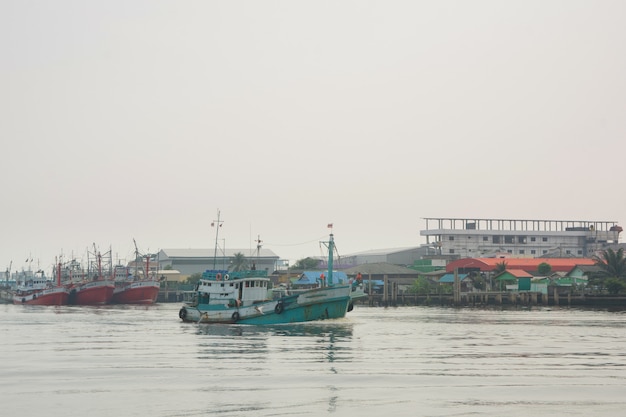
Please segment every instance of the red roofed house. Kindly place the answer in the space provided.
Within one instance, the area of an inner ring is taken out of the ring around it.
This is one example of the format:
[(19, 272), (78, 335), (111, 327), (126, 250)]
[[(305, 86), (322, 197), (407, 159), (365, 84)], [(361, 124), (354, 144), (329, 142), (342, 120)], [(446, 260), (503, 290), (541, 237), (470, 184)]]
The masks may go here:
[(473, 271), (486, 272), (490, 272), (496, 269), (498, 264), (505, 263), (507, 270), (517, 269), (527, 272), (536, 272), (540, 264), (545, 263), (549, 264), (553, 272), (569, 272), (577, 266), (581, 265), (585, 266), (594, 265), (594, 260), (587, 258), (463, 258), (448, 263), (446, 267), (446, 272), (452, 272), (458, 269), (458, 273), (468, 273)]

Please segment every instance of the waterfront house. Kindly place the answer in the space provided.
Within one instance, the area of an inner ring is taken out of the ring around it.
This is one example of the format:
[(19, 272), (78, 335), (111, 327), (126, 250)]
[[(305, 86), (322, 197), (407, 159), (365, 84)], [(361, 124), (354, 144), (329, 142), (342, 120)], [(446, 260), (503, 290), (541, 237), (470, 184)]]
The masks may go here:
[[(465, 273), (466, 274), (457, 274), (459, 280), (461, 284), (461, 292), (465, 292), (469, 291), (472, 287), (472, 282), (469, 274)], [(447, 273), (440, 277), (438, 281), (439, 284), (450, 285), (454, 284), (454, 273)]]
[(502, 290), (504, 287), (508, 290), (525, 291), (531, 291), (531, 281), (533, 277), (532, 275), (525, 271), (520, 269), (507, 269), (493, 278), (499, 283)]

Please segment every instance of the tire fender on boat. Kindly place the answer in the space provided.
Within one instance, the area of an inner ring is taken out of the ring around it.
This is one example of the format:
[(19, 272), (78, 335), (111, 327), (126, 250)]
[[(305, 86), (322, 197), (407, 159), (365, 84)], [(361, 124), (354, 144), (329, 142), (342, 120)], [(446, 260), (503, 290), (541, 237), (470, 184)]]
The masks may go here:
[(231, 317), (233, 321), (234, 322), (235, 322), (239, 321), (240, 317), (240, 316), (239, 312), (234, 312)]
[(185, 307), (184, 307), (180, 309), (179, 314), (179, 318), (183, 319), (184, 320), (187, 316), (187, 311)]
[(354, 306), (352, 302), (350, 302), (348, 306), (347, 311), (350, 312), (353, 310)]
[(274, 309), (276, 314), (280, 314), (282, 313), (284, 309), (284, 305), (283, 302), (278, 302), (275, 307), (275, 309)]

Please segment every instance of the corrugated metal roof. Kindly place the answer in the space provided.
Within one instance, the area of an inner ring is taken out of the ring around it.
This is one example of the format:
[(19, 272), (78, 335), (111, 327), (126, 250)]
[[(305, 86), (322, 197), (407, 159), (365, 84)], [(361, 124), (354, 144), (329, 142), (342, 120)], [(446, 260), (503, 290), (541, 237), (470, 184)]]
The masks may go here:
[[(215, 249), (162, 249), (161, 251), (169, 258), (213, 258), (215, 253)], [(217, 257), (220, 258), (225, 257), (232, 257), (238, 253), (242, 253), (246, 257), (251, 259), (257, 257), (257, 251), (255, 248), (251, 253), (251, 249), (226, 249), (225, 251), (219, 250), (217, 252)], [(258, 257), (279, 258), (272, 250), (262, 248), (258, 256)]]
[[(454, 283), (454, 275), (453, 273), (449, 273), (444, 275), (440, 278), (438, 282), (441, 283)], [(459, 280), (462, 281), (468, 277), (468, 274), (458, 274)]]
[(349, 257), (367, 255), (386, 255), (412, 250), (418, 250), (421, 248), (418, 246), (414, 246), (410, 247), (402, 247), (396, 248), (380, 249), (376, 249), (353, 253), (346, 255), (341, 256), (343, 257)]
[(498, 264), (505, 262), (507, 269), (519, 269), (527, 271), (532, 271), (537, 270), (539, 264), (546, 263), (550, 265), (553, 271), (564, 271), (568, 272), (575, 267), (581, 265), (595, 265), (594, 259), (586, 258), (464, 258), (449, 263), (446, 267), (446, 271), (451, 272), (458, 268), (478, 268), (482, 271), (490, 271), (496, 268)]
[(343, 270), (346, 274), (356, 274), (360, 271), (362, 275), (368, 274), (404, 274), (417, 275), (418, 271), (393, 264), (382, 262), (377, 263), (369, 263), (363, 264)]
[(520, 269), (506, 269), (506, 273), (507, 272), (517, 278), (532, 278), (533, 276), (525, 271)]

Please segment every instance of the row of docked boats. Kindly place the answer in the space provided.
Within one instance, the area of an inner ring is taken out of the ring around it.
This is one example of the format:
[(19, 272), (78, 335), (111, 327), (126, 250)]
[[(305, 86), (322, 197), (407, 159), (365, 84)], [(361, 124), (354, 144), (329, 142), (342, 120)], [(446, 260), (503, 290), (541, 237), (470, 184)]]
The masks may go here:
[(65, 264), (57, 263), (54, 268), (55, 280), (48, 279), (42, 270), (34, 272), (25, 271), (18, 276), (16, 289), (6, 292), (14, 304), (35, 305), (94, 305), (117, 304), (151, 304), (156, 302), (160, 287), (160, 281), (154, 277), (149, 276), (149, 267), (150, 257), (146, 256), (146, 269), (139, 274), (136, 267), (135, 274), (130, 273), (130, 268), (122, 265), (111, 266), (109, 253), (108, 260), (98, 252), (86, 270), (75, 259)]
[(153, 279), (129, 279), (121, 281), (106, 279), (87, 280), (68, 284), (50, 281), (45, 278), (36, 278), (22, 285), (18, 285), (17, 289), (12, 292), (12, 300), (14, 304), (41, 305), (93, 305), (116, 304), (151, 304), (156, 302), (160, 286), (160, 281)]

